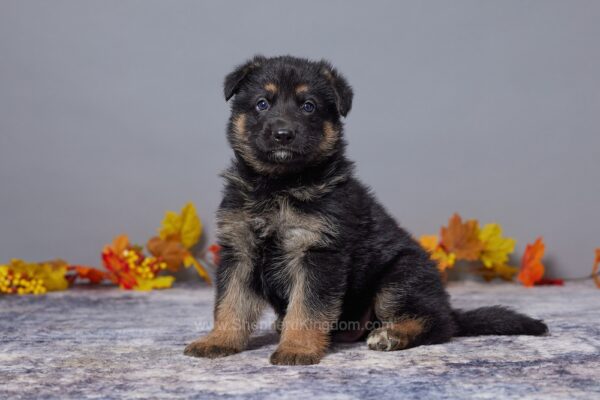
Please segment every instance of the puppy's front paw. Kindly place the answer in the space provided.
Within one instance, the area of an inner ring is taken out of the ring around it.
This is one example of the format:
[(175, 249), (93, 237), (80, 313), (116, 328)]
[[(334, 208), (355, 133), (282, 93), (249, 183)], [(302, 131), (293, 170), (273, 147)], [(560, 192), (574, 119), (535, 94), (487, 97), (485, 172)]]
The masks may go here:
[(307, 365), (318, 364), (322, 357), (321, 355), (316, 353), (300, 352), (291, 351), (287, 350), (278, 349), (271, 355), (270, 360), (271, 364), (278, 365)]
[(237, 353), (241, 350), (214, 341), (209, 338), (204, 338), (195, 341), (186, 346), (184, 351), (184, 355), (195, 357), (213, 358), (224, 357)]

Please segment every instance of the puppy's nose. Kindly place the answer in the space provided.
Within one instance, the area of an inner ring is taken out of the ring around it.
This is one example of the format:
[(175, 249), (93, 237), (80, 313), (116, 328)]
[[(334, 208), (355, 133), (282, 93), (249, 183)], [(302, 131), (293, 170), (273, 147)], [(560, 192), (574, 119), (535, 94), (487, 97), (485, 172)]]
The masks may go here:
[(284, 128), (280, 128), (280, 129), (275, 130), (272, 135), (273, 135), (273, 139), (278, 143), (284, 145), (286, 145), (293, 141), (293, 140), (295, 136), (295, 132), (293, 130)]

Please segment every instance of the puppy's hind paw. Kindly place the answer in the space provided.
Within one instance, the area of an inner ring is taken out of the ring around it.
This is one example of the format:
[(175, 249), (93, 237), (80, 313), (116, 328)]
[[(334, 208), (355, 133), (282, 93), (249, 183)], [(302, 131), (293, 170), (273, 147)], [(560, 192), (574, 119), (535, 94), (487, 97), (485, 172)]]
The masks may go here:
[(400, 350), (406, 348), (409, 341), (407, 337), (400, 335), (396, 332), (385, 328), (379, 328), (370, 333), (367, 339), (367, 344), (369, 349), (379, 351), (389, 351)]

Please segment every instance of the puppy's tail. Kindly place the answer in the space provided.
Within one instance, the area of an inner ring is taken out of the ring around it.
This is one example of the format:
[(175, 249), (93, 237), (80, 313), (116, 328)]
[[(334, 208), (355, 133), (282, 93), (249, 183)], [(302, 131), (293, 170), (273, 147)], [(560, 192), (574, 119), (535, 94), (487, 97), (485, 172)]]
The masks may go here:
[(458, 331), (455, 336), (501, 335), (545, 335), (548, 331), (548, 326), (541, 320), (535, 319), (501, 306), (493, 306), (489, 307), (484, 307), (466, 311), (458, 310), (453, 310), (453, 316), (458, 326)]

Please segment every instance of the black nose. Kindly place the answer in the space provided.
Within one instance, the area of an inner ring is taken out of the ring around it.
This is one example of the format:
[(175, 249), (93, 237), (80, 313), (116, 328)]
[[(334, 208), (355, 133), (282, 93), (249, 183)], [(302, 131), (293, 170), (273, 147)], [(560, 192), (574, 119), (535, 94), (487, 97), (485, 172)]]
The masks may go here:
[(294, 137), (295, 137), (295, 133), (293, 130), (289, 129), (276, 129), (272, 134), (274, 140), (278, 143), (284, 145), (286, 145), (293, 141)]

